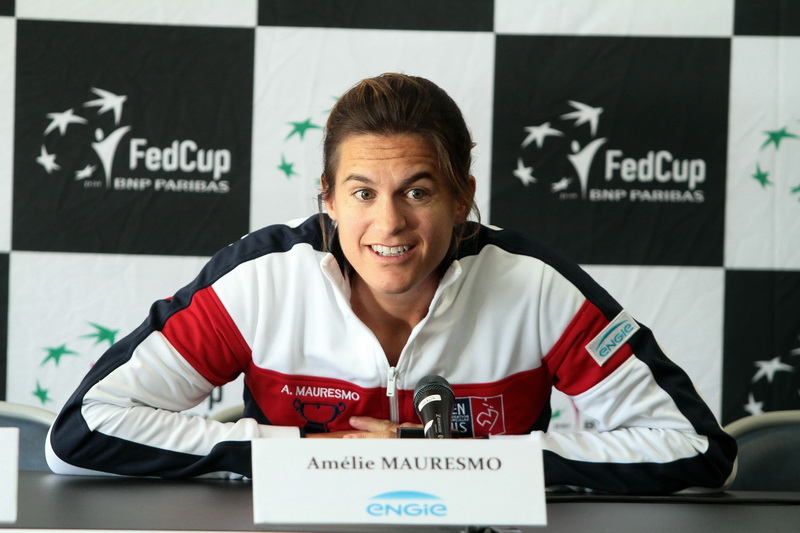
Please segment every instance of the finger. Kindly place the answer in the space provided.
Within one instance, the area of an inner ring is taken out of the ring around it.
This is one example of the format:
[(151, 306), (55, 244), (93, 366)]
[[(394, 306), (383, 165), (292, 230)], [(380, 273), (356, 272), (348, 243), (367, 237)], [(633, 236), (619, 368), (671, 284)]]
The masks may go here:
[(350, 426), (358, 430), (370, 432), (380, 432), (393, 430), (396, 424), (388, 420), (384, 420), (365, 416), (354, 416), (349, 419)]
[(343, 438), (350, 434), (358, 433), (356, 430), (345, 430), (341, 431), (322, 433), (307, 433), (304, 438), (325, 438), (330, 439)]
[(375, 432), (368, 432), (350, 433), (343, 436), (342, 438), (347, 439), (380, 439), (395, 438), (397, 434), (393, 431), (379, 431)]

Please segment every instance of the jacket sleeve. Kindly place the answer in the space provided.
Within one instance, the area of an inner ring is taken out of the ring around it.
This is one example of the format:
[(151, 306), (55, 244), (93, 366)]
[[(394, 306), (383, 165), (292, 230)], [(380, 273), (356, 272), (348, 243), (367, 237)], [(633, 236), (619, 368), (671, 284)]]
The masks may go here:
[[(540, 438), (543, 450), (545, 482), (549, 487), (565, 487), (623, 494), (665, 494), (689, 489), (722, 490), (732, 482), (737, 450), (736, 441), (725, 433), (685, 372), (665, 355), (649, 328), (637, 322), (615, 299), (572, 260), (545, 243), (511, 230), (491, 230), (483, 228), (481, 245), (496, 245), (508, 254), (503, 273), (530, 309), (519, 327), (535, 340), (527, 345), (521, 357), (533, 357), (536, 370), (545, 374), (545, 382), (568, 396), (582, 415), (595, 422), (594, 430), (565, 433), (547, 431), (550, 413), (548, 408), (530, 429)], [(531, 397), (539, 397), (540, 391), (532, 391)], [(527, 438), (518, 435), (498, 438)]]
[(601, 300), (587, 300), (562, 337), (545, 359), (555, 387), (568, 395), (580, 412), (596, 422), (596, 430), (571, 433), (550, 432), (543, 435), (545, 477), (548, 485), (563, 485), (616, 493), (663, 494), (688, 489), (722, 490), (732, 482), (737, 448), (734, 439), (725, 433), (685, 372), (666, 357), (648, 328), (638, 323), (610, 300)]
[(249, 417), (233, 423), (225, 423), (180, 413), (204, 401), (214, 388), (234, 379), (244, 370), (250, 356), (249, 347), (214, 292), (213, 282), (219, 275), (218, 263), (226, 258), (224, 254), (211, 262), (196, 280), (173, 297), (154, 304), (146, 321), (132, 333), (112, 346), (93, 367), (67, 402), (51, 428), (47, 448), (48, 463), (54, 472), (68, 474), (91, 473), (171, 477), (251, 475), (250, 441), (256, 437), (300, 437), (299, 428), (264, 425)]

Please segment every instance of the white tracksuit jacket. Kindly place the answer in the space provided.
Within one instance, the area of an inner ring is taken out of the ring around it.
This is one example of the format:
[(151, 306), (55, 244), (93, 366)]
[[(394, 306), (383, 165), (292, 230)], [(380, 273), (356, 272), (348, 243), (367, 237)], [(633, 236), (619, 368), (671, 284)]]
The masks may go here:
[[(479, 236), (463, 245), (444, 276), (425, 317), (413, 330), (395, 368), (390, 366), (375, 335), (356, 317), (349, 304), (349, 285), (334, 254), (323, 251), (318, 216), (294, 226), (276, 225), (255, 232), (217, 253), (194, 281), (167, 300), (155, 302), (144, 324), (111, 347), (90, 371), (53, 424), (48, 445), (48, 460), (53, 471), (64, 473), (102, 472), (148, 476), (251, 475), (250, 440), (257, 438), (303, 436), (305, 432), (348, 430), (348, 416), (364, 415), (401, 422), (418, 422), (411, 400), (416, 382), (425, 375), (440, 374), (452, 384), (456, 397), (452, 428), (456, 436), (498, 438), (542, 432), (546, 483), (622, 493), (667, 493), (690, 487), (722, 488), (732, 471), (736, 454), (736, 442), (723, 432), (683, 371), (665, 357), (648, 328), (636, 322), (575, 264), (539, 242), (510, 231), (481, 227)], [(245, 418), (233, 424), (178, 413), (203, 401), (217, 387), (244, 373)], [(579, 410), (597, 422), (597, 431), (562, 434), (545, 432), (550, 418), (549, 397), (553, 386), (570, 396)]]

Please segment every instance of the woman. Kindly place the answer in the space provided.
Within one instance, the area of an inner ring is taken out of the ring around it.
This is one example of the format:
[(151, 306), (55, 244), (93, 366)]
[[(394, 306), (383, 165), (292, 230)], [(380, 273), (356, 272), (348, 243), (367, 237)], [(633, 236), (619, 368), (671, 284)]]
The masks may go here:
[[(470, 172), (472, 140), (458, 107), (441, 88), (425, 79), (387, 73), (358, 83), (337, 102), (326, 125), (321, 201), (327, 212), (295, 225), (277, 225), (259, 230), (216, 254), (195, 281), (168, 300), (157, 302), (143, 325), (108, 350), (71, 397), (51, 430), (48, 457), (54, 472), (109, 472), (131, 475), (179, 476), (251, 474), (250, 440), (275, 437), (394, 437), (398, 426), (418, 423), (411, 400), (414, 385), (424, 375), (441, 374), (452, 384), (456, 397), (455, 436), (500, 438), (542, 432), (546, 483), (625, 493), (665, 493), (692, 487), (720, 489), (731, 475), (737, 448), (698, 396), (686, 374), (664, 356), (648, 328), (636, 322), (577, 266), (539, 242), (466, 220), (474, 212), (475, 181)], [(203, 401), (214, 388), (238, 377), (245, 373), (245, 418), (235, 423), (222, 423), (178, 413)], [(554, 386), (570, 396), (579, 409), (597, 422), (598, 432), (548, 434), (550, 390)]]

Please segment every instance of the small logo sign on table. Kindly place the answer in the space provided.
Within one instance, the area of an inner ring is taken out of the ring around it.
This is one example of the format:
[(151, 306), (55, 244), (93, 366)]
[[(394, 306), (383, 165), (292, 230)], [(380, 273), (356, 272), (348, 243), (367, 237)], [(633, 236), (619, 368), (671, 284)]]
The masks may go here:
[(525, 526), (546, 525), (546, 514), (541, 446), (536, 438), (526, 439), (443, 440), (421, 439), (342, 439), (259, 439), (252, 442), (253, 471), (254, 520), (256, 524), (287, 525), (360, 525)]
[(17, 519), (18, 485), (18, 462), (19, 440), (19, 429), (15, 427), (1, 427), (0, 432), (0, 450), (4, 450), (0, 457), (0, 523), (14, 523)]

